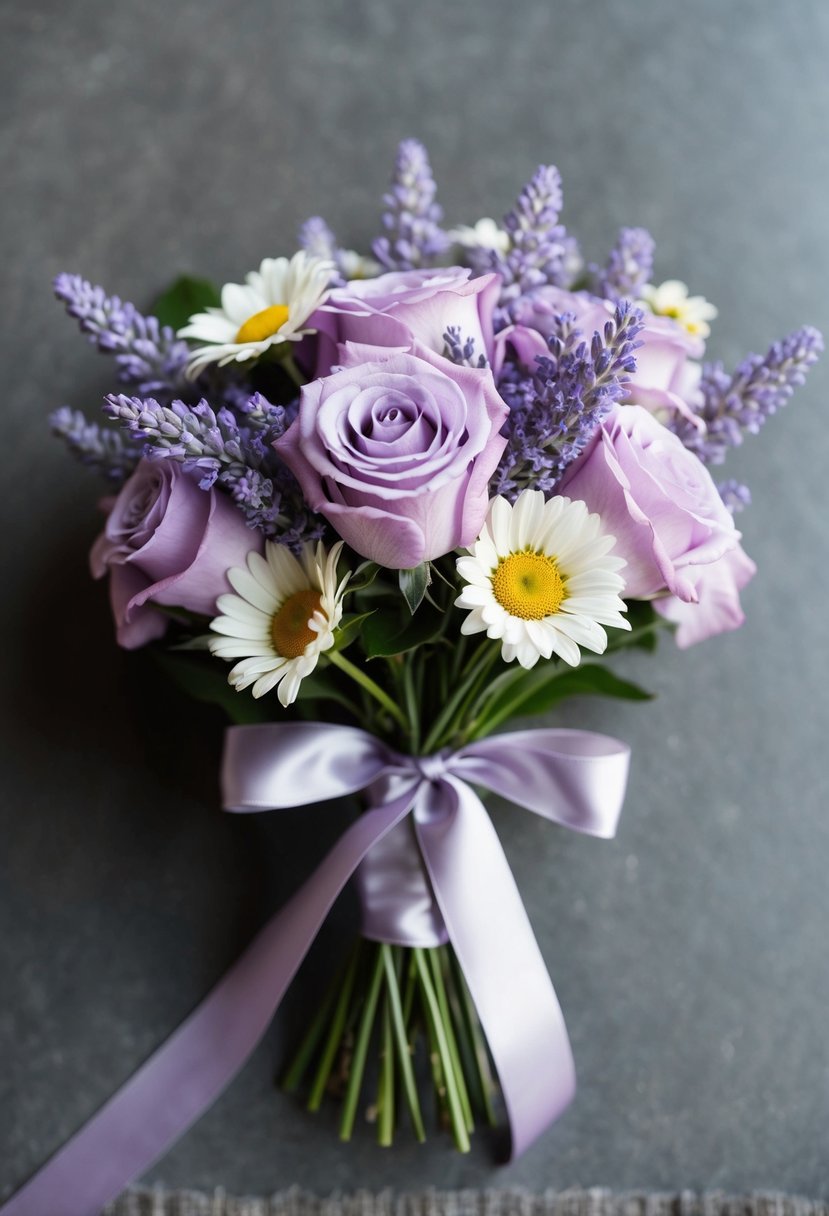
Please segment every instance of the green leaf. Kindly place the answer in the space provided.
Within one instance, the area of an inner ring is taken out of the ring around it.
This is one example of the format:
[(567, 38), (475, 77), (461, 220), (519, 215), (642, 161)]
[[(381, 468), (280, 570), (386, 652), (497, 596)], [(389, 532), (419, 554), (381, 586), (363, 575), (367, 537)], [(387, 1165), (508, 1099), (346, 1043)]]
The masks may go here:
[(598, 695), (633, 701), (647, 701), (653, 699), (653, 694), (634, 683), (623, 679), (606, 667), (595, 663), (588, 663), (576, 668), (559, 673), (554, 680), (531, 692), (521, 709), (522, 714), (536, 714), (545, 712), (552, 705), (568, 696), (583, 695)]
[(359, 709), (354, 702), (343, 690), (338, 683), (335, 670), (330, 667), (326, 668), (317, 667), (315, 671), (301, 681), (296, 704), (318, 701), (327, 701), (337, 703), (346, 709), (352, 714), (359, 714)]
[(505, 686), (486, 706), (481, 716), (488, 730), (514, 717), (542, 714), (567, 697), (579, 695), (599, 695), (635, 701), (653, 700), (653, 695), (632, 682), (624, 680), (605, 667), (595, 663), (586, 663), (576, 668), (563, 670), (559, 667), (540, 666), (527, 673), (521, 680)]
[(425, 562), (411, 569), (399, 571), (399, 581), (400, 589), (405, 599), (411, 614), (414, 615), (423, 601), (431, 581), (430, 562)]
[(150, 652), (164, 674), (189, 696), (198, 701), (219, 706), (235, 724), (257, 723), (271, 720), (271, 715), (263, 702), (254, 700), (249, 690), (237, 692), (227, 682), (229, 667), (223, 660), (196, 654), (156, 649)]
[(184, 326), (194, 314), (205, 311), (206, 307), (214, 307), (220, 305), (220, 293), (215, 285), (207, 280), (185, 275), (175, 280), (173, 284), (154, 301), (149, 311), (157, 318), (160, 324), (177, 330)]
[(376, 610), (356, 614), (343, 614), (335, 636), (334, 651), (341, 651), (347, 648), (361, 633), (363, 624), (369, 617), (373, 616)]
[(357, 569), (349, 580), (347, 588), (349, 594), (362, 591), (369, 587), (374, 581), (380, 569), (379, 564), (369, 561), (364, 561)]
[(606, 653), (615, 653), (621, 650), (634, 647), (652, 653), (657, 649), (660, 631), (673, 629), (672, 624), (656, 612), (650, 601), (628, 601), (626, 617), (632, 627), (630, 631), (613, 630), (609, 635), (609, 644)]
[(361, 631), (362, 642), (366, 654), (369, 659), (400, 654), (433, 640), (441, 630), (443, 623), (443, 615), (434, 611), (431, 607), (425, 607), (415, 616), (404, 622), (395, 612), (376, 611), (366, 620)]

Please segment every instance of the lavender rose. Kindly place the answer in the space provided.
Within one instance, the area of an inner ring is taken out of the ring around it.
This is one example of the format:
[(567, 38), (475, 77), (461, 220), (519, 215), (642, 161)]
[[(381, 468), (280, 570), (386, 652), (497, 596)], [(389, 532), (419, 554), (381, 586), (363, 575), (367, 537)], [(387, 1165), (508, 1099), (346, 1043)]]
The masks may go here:
[(410, 354), (345, 346), (341, 351), (342, 370), (303, 386), (297, 419), (274, 446), (298, 479), (308, 505), (325, 516), (342, 538), (358, 553), (388, 568), (407, 569), (474, 541), (487, 513), (489, 483), (507, 441), (498, 434), (508, 412), (489, 371), (458, 366), (418, 346)]
[(103, 531), (92, 548), (89, 561), (94, 578), (110, 573), (110, 596), (118, 643), (131, 650), (161, 636), (168, 626), (165, 616), (152, 608), (153, 603), (176, 606), (207, 615), (214, 615), (216, 596), (231, 589), (224, 574), (230, 566), (244, 566), (247, 553), (261, 546), (261, 538), (249, 529), (231, 500), (214, 490), (201, 491), (195, 478), (172, 461), (141, 461), (114, 501)]
[(493, 344), (493, 313), (500, 291), (500, 277), (492, 274), (470, 280), (471, 271), (465, 268), (449, 267), (436, 269), (389, 273), (373, 279), (350, 282), (343, 288), (332, 292), (323, 307), (314, 314), (313, 322), (318, 331), (315, 377), (327, 375), (336, 361), (338, 343), (353, 342), (393, 348), (409, 347), (415, 342), (441, 355), (445, 346), (444, 335), (449, 327), (457, 327), (463, 341), (472, 338), (477, 353), (491, 359)]
[[(663, 420), (675, 411), (695, 422), (694, 407), (702, 403), (699, 388), (702, 367), (697, 361), (704, 352), (704, 343), (670, 318), (653, 315), (644, 309), (644, 325), (638, 336), (639, 347), (636, 352), (636, 370), (629, 377), (627, 404), (639, 404)], [(583, 292), (573, 293), (551, 286), (542, 288), (516, 302), (512, 311), (517, 324), (498, 335), (495, 363), (497, 368), (503, 360), (503, 348), (506, 343), (512, 344), (522, 362), (532, 367), (535, 355), (547, 353), (546, 339), (554, 329), (555, 317), (564, 313), (575, 314), (576, 324), (590, 338), (594, 332), (601, 332), (613, 311), (613, 304)]]
[(681, 442), (642, 407), (621, 405), (604, 420), (582, 457), (569, 468), (561, 482), (561, 492), (583, 501), (602, 517), (603, 524), (616, 538), (615, 552), (625, 558), (626, 598), (649, 598), (670, 592), (682, 609), (667, 600), (660, 609), (672, 619), (682, 620), (678, 640), (682, 646), (742, 623), (737, 593), (753, 574), (754, 566), (738, 547), (740, 535), (706, 468)]

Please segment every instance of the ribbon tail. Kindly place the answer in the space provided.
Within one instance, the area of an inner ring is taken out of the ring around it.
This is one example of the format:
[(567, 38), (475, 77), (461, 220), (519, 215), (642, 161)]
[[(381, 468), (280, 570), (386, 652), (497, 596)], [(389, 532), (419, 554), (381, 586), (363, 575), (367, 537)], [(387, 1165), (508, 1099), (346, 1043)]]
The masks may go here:
[(359, 817), (342, 836), (308, 880), (264, 928), (196, 1010), (112, 1098), (0, 1210), (0, 1216), (97, 1216), (101, 1209), (150, 1166), (195, 1122), (239, 1071), (260, 1040), (336, 898), (369, 850), (410, 811), (412, 802), (412, 792)]
[(565, 1109), (575, 1093), (575, 1068), (563, 1015), (512, 874), (490, 818), (474, 791), (464, 782), (445, 773), (439, 782), (421, 788), (415, 808), (415, 823), (420, 846), (449, 935), (471, 993), (494, 1060), (509, 1119), (511, 1134), (511, 1160), (519, 1156)]

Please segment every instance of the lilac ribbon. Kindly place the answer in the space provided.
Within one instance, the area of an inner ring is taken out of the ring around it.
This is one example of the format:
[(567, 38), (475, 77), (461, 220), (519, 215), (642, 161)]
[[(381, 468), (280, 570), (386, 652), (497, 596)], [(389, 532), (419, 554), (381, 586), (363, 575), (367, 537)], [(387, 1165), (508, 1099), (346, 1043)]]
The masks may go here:
[(77, 1134), (0, 1210), (0, 1216), (94, 1216), (134, 1178), (149, 1168), (210, 1105), (240, 1069), (257, 1044), (336, 898), (364, 860), (410, 816), (437, 909), (421, 902), (419, 913), (381, 897), (373, 908), (383, 940), (411, 940), (411, 934), (448, 934), (462, 967), (492, 1053), (508, 1114), (515, 1158), (566, 1108), (575, 1090), (574, 1066), (562, 1014), (515, 883), (490, 820), (470, 783), (478, 784), (552, 821), (601, 838), (613, 836), (626, 785), (629, 749), (614, 739), (582, 731), (546, 729), (510, 733), (474, 743), (454, 753), (420, 758), (398, 754), (357, 728), (308, 723), (233, 727), (227, 732), (223, 768), (224, 806), (231, 811), (248, 812), (311, 804), (365, 789), (373, 805), (348, 828), (306, 883), (272, 919), (192, 1015)]

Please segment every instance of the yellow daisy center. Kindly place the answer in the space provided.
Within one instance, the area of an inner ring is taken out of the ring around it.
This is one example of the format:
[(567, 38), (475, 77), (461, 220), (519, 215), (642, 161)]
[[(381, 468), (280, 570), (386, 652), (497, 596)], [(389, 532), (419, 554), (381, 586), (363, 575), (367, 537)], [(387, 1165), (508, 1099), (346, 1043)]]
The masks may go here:
[(288, 598), (274, 615), (271, 624), (271, 636), (275, 650), (280, 657), (291, 659), (301, 657), (307, 648), (319, 635), (309, 627), (309, 621), (321, 607), (321, 593), (312, 589), (308, 589), (296, 593)]
[(254, 314), (245, 321), (238, 331), (236, 338), (236, 343), (260, 342), (274, 335), (288, 321), (289, 311), (287, 305), (277, 304), (268, 307)]
[(565, 585), (555, 560), (546, 554), (526, 551), (511, 554), (501, 559), (492, 577), (492, 587), (496, 599), (510, 615), (527, 620), (537, 620), (556, 613), (565, 597)]

